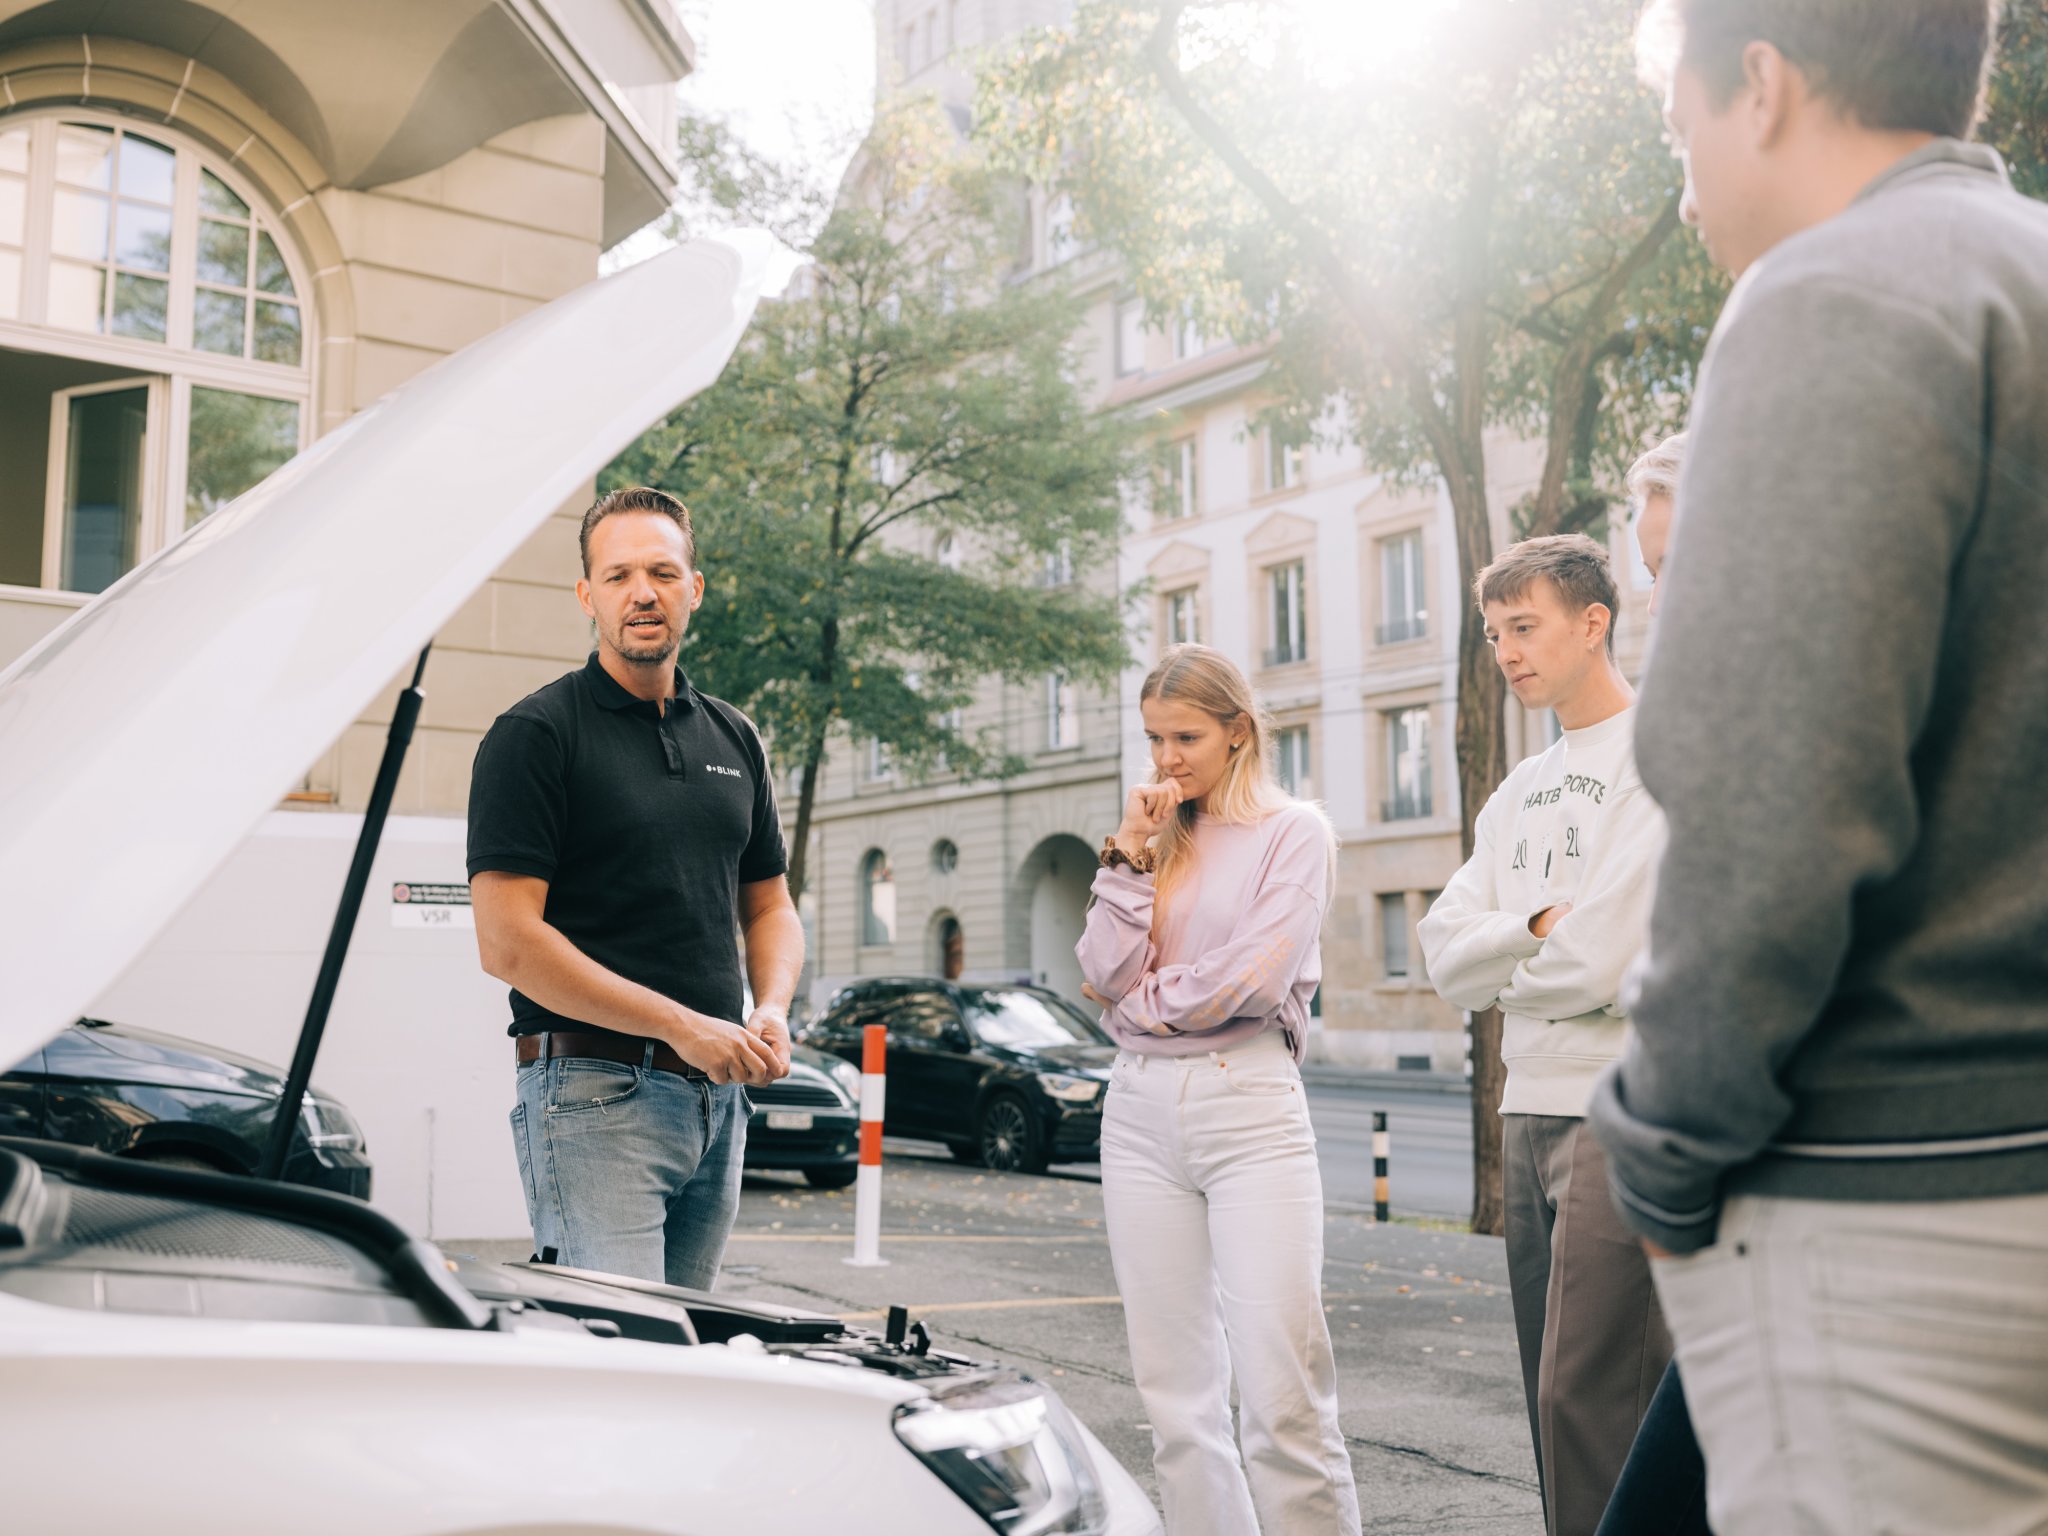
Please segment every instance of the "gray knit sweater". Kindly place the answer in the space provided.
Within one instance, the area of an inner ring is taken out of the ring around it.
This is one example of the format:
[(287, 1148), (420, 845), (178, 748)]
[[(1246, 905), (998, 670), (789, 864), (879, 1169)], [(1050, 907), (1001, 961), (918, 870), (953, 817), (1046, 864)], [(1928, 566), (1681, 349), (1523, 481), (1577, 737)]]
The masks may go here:
[(1820, 1199), (1927, 1200), (2048, 1191), (2048, 439), (2048, 208), (2015, 194), (1989, 149), (1941, 139), (1888, 170), (1843, 214), (1778, 245), (1740, 280), (1712, 340), (1696, 398), (1662, 610), (1638, 710), (1637, 763), (1670, 825), (1629, 1048), (1598, 1087), (1589, 1117), (1609, 1155), (1617, 1200), (1637, 1229), (1678, 1252), (1712, 1242), (1721, 1198), (1735, 1190)]

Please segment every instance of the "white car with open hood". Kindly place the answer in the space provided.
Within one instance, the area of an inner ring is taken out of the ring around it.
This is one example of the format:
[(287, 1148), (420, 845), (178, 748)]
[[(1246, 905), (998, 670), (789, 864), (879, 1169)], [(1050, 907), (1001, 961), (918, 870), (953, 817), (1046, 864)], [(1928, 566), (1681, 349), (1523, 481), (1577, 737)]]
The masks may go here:
[[(0, 1140), (0, 1525), (42, 1536), (133, 1531), (398, 1536), (819, 1536), (1158, 1532), (1158, 1518), (1134, 1483), (1050, 1391), (1019, 1373), (944, 1354), (898, 1316), (882, 1336), (823, 1317), (549, 1266), (454, 1263), (365, 1204), (297, 1186), (126, 1162), (50, 1143)], [(752, 315), (769, 249), (764, 239), (689, 245), (580, 290), (454, 356), (340, 430), (100, 596), (0, 677), (0, 1063), (28, 1056), (86, 1011), (257, 821), (505, 558), (639, 429), (717, 378)], [(287, 1096), (304, 1087), (323, 1014), (317, 994)], [(405, 728), (394, 727), (387, 768), (403, 754)]]

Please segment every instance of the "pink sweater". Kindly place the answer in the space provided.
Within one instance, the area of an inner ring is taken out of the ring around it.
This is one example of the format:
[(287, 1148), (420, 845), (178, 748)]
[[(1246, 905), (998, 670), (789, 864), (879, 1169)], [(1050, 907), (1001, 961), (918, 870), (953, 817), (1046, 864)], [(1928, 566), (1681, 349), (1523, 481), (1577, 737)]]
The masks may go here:
[(1183, 1056), (1230, 1048), (1274, 1027), (1283, 1030), (1297, 1062), (1305, 1053), (1309, 1004), (1320, 981), (1319, 932), (1328, 894), (1329, 844), (1325, 824), (1312, 808), (1296, 804), (1252, 824), (1225, 824), (1199, 813), (1193, 831), (1194, 868), (1170, 893), (1157, 947), (1151, 942), (1155, 880), (1121, 866), (1097, 872), (1094, 901), (1077, 952), (1084, 977), (1095, 992), (1114, 1001), (1101, 1022), (1119, 1044), (1132, 1052)]

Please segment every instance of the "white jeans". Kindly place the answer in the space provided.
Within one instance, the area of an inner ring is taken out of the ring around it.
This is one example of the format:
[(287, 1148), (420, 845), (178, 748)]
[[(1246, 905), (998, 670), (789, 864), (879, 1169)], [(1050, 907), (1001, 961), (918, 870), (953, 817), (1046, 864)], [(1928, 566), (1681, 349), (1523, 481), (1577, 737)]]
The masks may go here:
[(2034, 1536), (2048, 1531), (2048, 1195), (1946, 1202), (1862, 1203), (1737, 1196), (1726, 1203), (1715, 1244), (1693, 1255), (1651, 1262), (1657, 1289), (1674, 1340), (1687, 1403), (1707, 1464), (1708, 1517), (1717, 1536)]
[[(1102, 1134), (1103, 1188), (1111, 1255), (1124, 1307), (1136, 1381), (1149, 1415), (1168, 1536), (1353, 1536), (1360, 1528), (1356, 1486), (1338, 1421), (1334, 1359), (1321, 1297), (1323, 1207), (1319, 1169), (1300, 1076), (1277, 1031), (1230, 1051), (1179, 1059), (1123, 1053), (1115, 1065)], [(1238, 1385), (1243, 1461), (1233, 1441), (1229, 1397), (1233, 1370)]]

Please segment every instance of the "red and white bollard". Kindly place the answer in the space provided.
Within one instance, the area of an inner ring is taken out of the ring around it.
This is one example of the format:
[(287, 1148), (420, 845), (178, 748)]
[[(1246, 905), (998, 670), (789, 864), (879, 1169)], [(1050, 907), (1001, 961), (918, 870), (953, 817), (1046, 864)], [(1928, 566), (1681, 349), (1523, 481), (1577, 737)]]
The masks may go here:
[(877, 1024), (864, 1027), (860, 1119), (860, 1145), (856, 1187), (855, 1254), (843, 1262), (860, 1267), (874, 1267), (888, 1264), (879, 1254), (882, 1142), (885, 1095), (886, 1026)]

